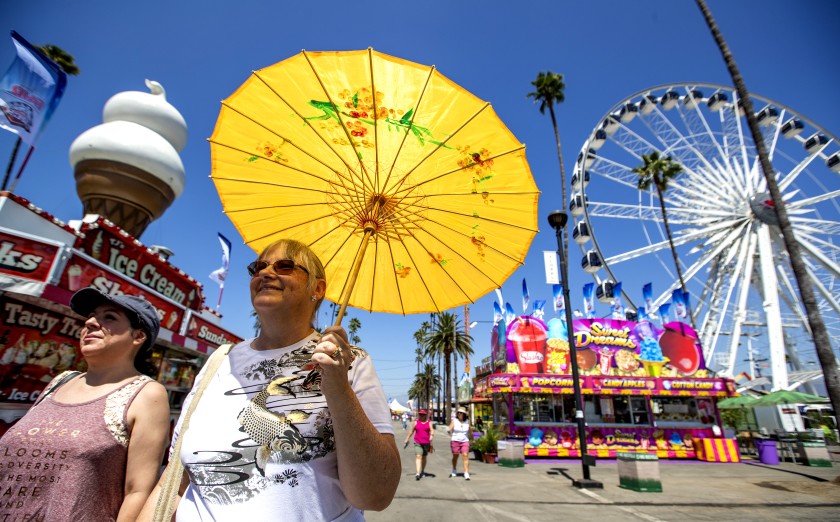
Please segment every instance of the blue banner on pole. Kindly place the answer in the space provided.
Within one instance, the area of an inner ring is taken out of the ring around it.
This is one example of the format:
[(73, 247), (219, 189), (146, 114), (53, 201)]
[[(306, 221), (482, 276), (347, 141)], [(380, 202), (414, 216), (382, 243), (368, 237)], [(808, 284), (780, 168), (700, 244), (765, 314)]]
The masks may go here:
[(24, 39), (16, 32), (12, 30), (11, 35), (18, 55), (0, 81), (0, 127), (16, 134), (32, 148), (35, 144), (63, 95), (67, 80), (66, 75), (60, 67)]

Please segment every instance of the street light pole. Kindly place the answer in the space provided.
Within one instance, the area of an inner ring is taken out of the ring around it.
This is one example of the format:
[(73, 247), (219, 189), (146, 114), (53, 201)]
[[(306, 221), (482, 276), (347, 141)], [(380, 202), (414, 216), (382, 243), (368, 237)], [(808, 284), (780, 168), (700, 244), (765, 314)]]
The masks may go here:
[(562, 246), (563, 232), (569, 216), (563, 211), (555, 211), (548, 215), (549, 224), (555, 230), (558, 247), (557, 251), (560, 259), (560, 275), (562, 286), (568, 338), (570, 361), (572, 372), (577, 430), (582, 465), (583, 479), (573, 480), (574, 487), (583, 488), (598, 489), (603, 488), (603, 483), (591, 479), (589, 465), (595, 466), (595, 459), (588, 454), (586, 442), (584, 407), (579, 378), (579, 373), (574, 340), (574, 336), (568, 279), (568, 267)]

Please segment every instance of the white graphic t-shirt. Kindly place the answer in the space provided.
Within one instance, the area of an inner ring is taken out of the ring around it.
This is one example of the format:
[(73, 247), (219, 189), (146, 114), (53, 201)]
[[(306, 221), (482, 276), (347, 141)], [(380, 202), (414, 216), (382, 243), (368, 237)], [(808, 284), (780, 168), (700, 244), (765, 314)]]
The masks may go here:
[[(190, 426), (182, 444), (180, 457), (190, 478), (190, 484), (178, 506), (176, 521), (181, 522), (206, 521), (317, 520), (364, 521), (362, 513), (350, 505), (340, 489), (332, 421), (318, 383), (306, 380), (312, 367), (311, 357), (319, 337), (317, 332), (292, 346), (264, 351), (252, 350), (250, 338), (234, 347), (220, 366), (191, 417)], [(367, 352), (353, 347), (355, 358), (348, 374), (349, 382), (367, 416), (379, 432), (393, 434), (386, 398)], [(182, 419), (178, 420), (172, 446), (179, 435)], [(185, 412), (193, 396), (191, 391), (182, 407)], [(203, 369), (197, 377), (193, 391), (204, 376)]]

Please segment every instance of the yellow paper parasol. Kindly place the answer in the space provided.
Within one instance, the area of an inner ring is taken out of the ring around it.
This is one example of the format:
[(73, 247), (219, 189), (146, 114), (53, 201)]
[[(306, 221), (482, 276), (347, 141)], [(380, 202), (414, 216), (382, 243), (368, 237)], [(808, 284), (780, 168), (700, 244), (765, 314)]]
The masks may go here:
[(487, 104), (431, 68), (370, 50), (338, 52), (304, 52), (256, 72), (224, 102), (211, 141), (212, 177), (226, 212), (248, 245), (258, 252), (276, 239), (291, 238), (309, 245), (325, 264), (328, 286), (327, 299), (340, 304), (339, 323), (347, 305), (366, 310), (406, 314), (437, 311), (468, 303), (499, 287), (523, 261), (537, 229), (538, 190), (529, 171), (524, 148)]

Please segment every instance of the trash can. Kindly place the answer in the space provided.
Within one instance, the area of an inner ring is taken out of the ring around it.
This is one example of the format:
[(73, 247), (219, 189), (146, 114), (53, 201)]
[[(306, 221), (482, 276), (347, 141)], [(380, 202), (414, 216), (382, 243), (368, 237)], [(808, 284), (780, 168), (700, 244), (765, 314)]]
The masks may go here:
[(619, 486), (622, 488), (640, 492), (663, 492), (660, 476), (658, 455), (654, 454), (627, 452), (619, 452), (617, 455), (617, 467), (619, 475)]
[(497, 442), (498, 454), (498, 464), (505, 467), (524, 467), (525, 463), (524, 458), (524, 440), (500, 440)]
[(775, 465), (779, 465), (779, 459), (776, 445), (776, 441), (765, 439), (755, 439), (755, 443), (757, 450), (760, 462), (764, 464)]

